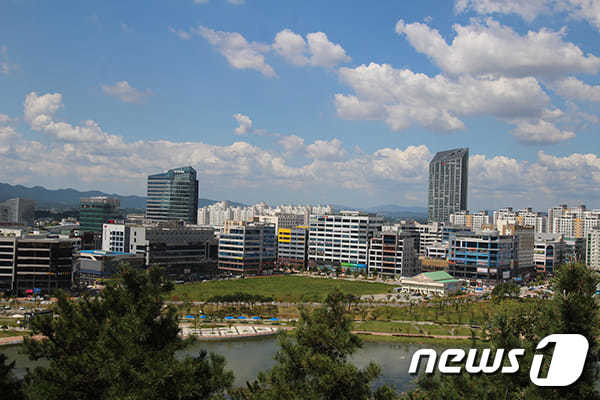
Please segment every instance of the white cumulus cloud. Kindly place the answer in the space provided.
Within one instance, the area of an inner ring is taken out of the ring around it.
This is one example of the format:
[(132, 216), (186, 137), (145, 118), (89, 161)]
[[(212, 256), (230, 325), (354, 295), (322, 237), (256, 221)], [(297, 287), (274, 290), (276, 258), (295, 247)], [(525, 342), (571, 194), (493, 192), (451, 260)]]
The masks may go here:
[(307, 33), (306, 40), (300, 35), (295, 33), (289, 29), (285, 29), (277, 34), (273, 44), (273, 48), (276, 52), (290, 63), (301, 66), (308, 65), (324, 67), (333, 67), (341, 63), (350, 61), (350, 57), (346, 53), (342, 46), (331, 42), (325, 33), (321, 32)]
[(560, 13), (564, 13), (571, 18), (586, 21), (593, 26), (600, 29), (600, 1), (596, 0), (529, 0), (525, 1), (515, 0), (457, 0), (455, 4), (455, 9), (457, 13), (462, 13), (468, 11), (472, 11), (480, 15), (499, 14), (513, 14), (518, 15), (529, 22), (533, 21), (537, 16)]
[[(394, 130), (400, 131), (417, 124), (436, 131), (449, 132), (464, 129), (463, 117), (486, 115), (490, 115), (509, 122), (516, 120), (538, 121), (545, 116), (550, 100), (535, 78), (483, 77), (475, 78), (467, 75), (454, 79), (439, 75), (432, 77), (405, 69), (395, 69), (389, 65), (372, 63), (354, 68), (341, 68), (339, 72), (341, 80), (354, 90), (353, 94), (336, 94), (334, 100), (338, 115), (346, 119), (364, 119), (383, 120)], [(555, 143), (560, 137), (555, 132), (548, 131), (548, 143)], [(564, 133), (560, 139), (565, 140), (572, 136)], [(540, 144), (544, 140), (540, 137), (535, 140)]]
[(333, 161), (340, 160), (346, 157), (348, 153), (342, 148), (342, 143), (339, 139), (335, 138), (329, 141), (323, 140), (317, 140), (313, 143), (305, 147), (308, 158), (318, 160)]
[[(276, 77), (277, 75), (274, 70), (265, 60), (264, 54), (270, 50), (270, 46), (266, 44), (255, 42), (248, 42), (242, 34), (235, 32), (216, 31), (200, 25), (198, 28), (192, 28), (191, 32), (200, 35), (218, 50), (227, 60), (231, 66), (237, 69), (253, 69), (261, 72), (264, 76), (271, 77)], [(181, 33), (177, 34), (181, 37)]]
[(101, 85), (103, 92), (108, 95), (115, 97), (124, 102), (133, 103), (138, 103), (142, 102), (145, 98), (151, 95), (151, 91), (148, 89), (141, 91), (133, 87), (126, 81), (120, 81), (112, 85)]
[(589, 85), (576, 78), (571, 76), (571, 77), (566, 78), (552, 83), (551, 86), (560, 96), (571, 99), (576, 100), (595, 102), (600, 102), (600, 85)]
[(452, 26), (457, 34), (449, 45), (438, 31), (422, 23), (407, 24), (401, 20), (396, 25), (396, 33), (405, 35), (410, 44), (418, 51), (426, 55), (445, 72), (453, 75), (468, 74), (472, 75), (497, 74), (504, 76), (519, 77), (533, 76), (540, 77), (553, 77), (577, 73), (596, 74), (600, 69), (600, 58), (590, 54), (585, 54), (578, 46), (564, 40), (566, 30), (554, 31), (544, 28), (537, 31), (530, 31), (525, 35), (520, 35), (511, 28), (489, 18), (483, 23), (473, 21), (468, 25), (464, 26), (456, 24)]
[(237, 113), (233, 115), (233, 117), (237, 122), (240, 125), (233, 131), (237, 135), (245, 135), (251, 132), (252, 132), (252, 127), (253, 123), (249, 116), (243, 114)]

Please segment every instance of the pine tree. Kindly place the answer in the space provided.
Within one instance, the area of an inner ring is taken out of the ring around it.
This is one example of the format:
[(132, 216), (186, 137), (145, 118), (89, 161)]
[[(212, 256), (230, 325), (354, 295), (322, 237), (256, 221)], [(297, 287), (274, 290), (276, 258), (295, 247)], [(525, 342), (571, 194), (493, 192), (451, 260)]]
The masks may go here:
[(161, 270), (154, 267), (147, 272), (124, 269), (122, 279), (113, 287), (108, 285), (97, 298), (84, 297), (77, 301), (72, 301), (61, 295), (55, 308), (55, 317), (35, 318), (32, 325), (34, 333), (44, 335), (47, 339), (38, 342), (26, 339), (25, 350), (32, 360), (44, 358), (50, 361), (48, 366), (36, 368), (27, 374), (25, 380), (25, 391), (29, 399), (59, 400), (126, 399), (194, 399), (223, 398), (224, 391), (232, 386), (233, 374), (224, 370), (225, 361), (222, 357), (201, 353), (198, 357), (179, 360), (175, 354), (192, 342), (180, 338), (175, 308), (163, 305), (162, 297), (172, 289), (170, 282), (166, 281)]
[(352, 319), (348, 312), (348, 299), (341, 292), (337, 291), (328, 296), (325, 307), (309, 312), (305, 309), (301, 310), (301, 315), (296, 332), (292, 334), (281, 334), (280, 339), (280, 348), (275, 357), (277, 364), (273, 369), (264, 373), (260, 373), (256, 381), (248, 384), (248, 388), (237, 391), (234, 395), (235, 399), (277, 400), (281, 399), (292, 400), (308, 399), (321, 400), (350, 400), (373, 399), (384, 400), (396, 398), (392, 390), (385, 385), (373, 392), (372, 387), (373, 380), (380, 374), (380, 368), (373, 363), (362, 369), (356, 368), (347, 358), (363, 345), (361, 339), (351, 332)]

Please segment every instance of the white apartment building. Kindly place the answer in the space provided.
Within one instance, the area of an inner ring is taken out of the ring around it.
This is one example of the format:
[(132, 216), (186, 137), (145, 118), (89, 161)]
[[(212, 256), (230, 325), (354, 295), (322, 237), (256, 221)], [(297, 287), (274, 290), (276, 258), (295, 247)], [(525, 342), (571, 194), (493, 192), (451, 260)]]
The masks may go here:
[(590, 231), (587, 235), (586, 246), (586, 263), (589, 268), (596, 270), (600, 270), (600, 228), (595, 228)]
[(324, 265), (338, 266), (344, 264), (349, 267), (362, 268), (367, 268), (369, 241), (377, 232), (381, 232), (383, 217), (356, 211), (342, 211), (338, 214), (316, 215), (310, 215), (308, 257), (310, 266)]
[(260, 203), (255, 205), (244, 207), (232, 207), (227, 201), (222, 201), (198, 209), (198, 224), (203, 225), (210, 225), (219, 227), (223, 227), (227, 221), (250, 222), (254, 221), (256, 217), (283, 215), (293, 215), (294, 221), (297, 225), (308, 226), (310, 215), (318, 215), (331, 214), (333, 211), (330, 206), (312, 205), (280, 205), (272, 208), (265, 203)]
[(538, 212), (534, 212), (531, 208), (527, 208), (516, 211), (514, 211), (512, 207), (507, 207), (493, 212), (493, 223), (498, 230), (502, 231), (504, 227), (509, 225), (530, 226), (534, 227), (535, 233), (544, 233), (547, 229), (547, 217)]
[(548, 214), (548, 222), (549, 232), (562, 234), (567, 238), (584, 238), (594, 229), (600, 226), (600, 210), (587, 210), (584, 204), (574, 208), (570, 208), (565, 205), (560, 206), (549, 209)]
[(420, 272), (419, 263), (416, 246), (417, 234), (408, 232), (388, 232), (377, 234), (371, 239), (370, 243), (368, 263), (368, 270), (369, 274), (378, 274), (394, 278), (414, 276)]
[(454, 213), (450, 215), (450, 224), (458, 226), (463, 226), (470, 229), (474, 231), (481, 230), (482, 225), (486, 225), (490, 224), (490, 214), (486, 211), (480, 211), (476, 213), (472, 214), (467, 210)]

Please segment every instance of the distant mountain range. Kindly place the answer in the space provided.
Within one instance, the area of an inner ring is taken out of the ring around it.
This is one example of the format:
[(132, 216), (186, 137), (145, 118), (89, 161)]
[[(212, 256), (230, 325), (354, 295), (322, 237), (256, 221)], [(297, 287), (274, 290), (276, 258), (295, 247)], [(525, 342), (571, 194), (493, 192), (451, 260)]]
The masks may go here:
[[(78, 208), (81, 197), (106, 196), (118, 198), (122, 209), (145, 209), (146, 202), (146, 198), (141, 196), (124, 196), (116, 194), (110, 194), (99, 191), (86, 191), (84, 192), (69, 188), (65, 189), (52, 190), (39, 186), (29, 188), (21, 185), (12, 185), (4, 183), (0, 183), (0, 202), (4, 201), (11, 198), (19, 197), (34, 200), (38, 209), (49, 209), (53, 208), (60, 209)], [(199, 207), (203, 207), (219, 202), (215, 200), (201, 198), (198, 203)], [(232, 206), (243, 206), (245, 204), (229, 201)]]
[[(78, 208), (81, 197), (105, 196), (114, 197), (120, 199), (121, 209), (145, 209), (146, 198), (142, 196), (124, 196), (113, 193), (109, 194), (99, 191), (86, 191), (84, 192), (69, 188), (65, 189), (51, 190), (40, 186), (30, 187), (0, 183), (0, 202), (4, 201), (11, 198), (20, 197), (35, 200), (37, 209), (50, 209), (54, 208), (62, 210), (74, 208)], [(390, 204), (367, 208), (366, 209), (339, 205), (330, 205), (337, 210), (357, 210), (380, 214), (385, 216), (397, 218), (419, 218), (427, 214), (427, 209), (424, 207), (406, 207)], [(200, 198), (198, 204), (199, 207), (205, 207), (219, 201), (215, 200)], [(227, 202), (232, 206), (236, 206), (243, 207), (247, 205), (232, 201)]]

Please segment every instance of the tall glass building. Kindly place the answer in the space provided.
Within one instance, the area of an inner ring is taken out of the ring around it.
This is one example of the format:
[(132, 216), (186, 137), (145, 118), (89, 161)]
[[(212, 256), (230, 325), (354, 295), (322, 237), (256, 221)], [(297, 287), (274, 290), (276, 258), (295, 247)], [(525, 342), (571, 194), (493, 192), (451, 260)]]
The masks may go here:
[(118, 218), (120, 213), (120, 200), (116, 198), (105, 197), (97, 196), (99, 197), (80, 198), (80, 232), (88, 232), (101, 233), (102, 231), (103, 224), (112, 219)]
[(430, 163), (429, 168), (428, 214), (428, 222), (449, 222), (450, 214), (467, 209), (468, 173), (468, 168), (469, 148), (460, 148), (441, 152), (438, 152)]
[(183, 167), (170, 170), (164, 173), (157, 174), (148, 176), (147, 189), (146, 219), (153, 222), (170, 221), (183, 221), (192, 224), (197, 224), (198, 194), (198, 183), (196, 171), (191, 167)]

